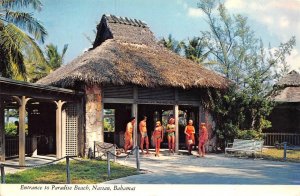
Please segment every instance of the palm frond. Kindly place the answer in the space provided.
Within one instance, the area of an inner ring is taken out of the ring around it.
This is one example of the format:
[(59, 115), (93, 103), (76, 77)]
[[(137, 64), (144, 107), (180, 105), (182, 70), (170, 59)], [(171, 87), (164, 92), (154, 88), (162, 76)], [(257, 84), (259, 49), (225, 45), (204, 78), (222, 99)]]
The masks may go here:
[(61, 58), (63, 59), (66, 52), (68, 48), (68, 44), (65, 44), (62, 51)]
[(32, 14), (24, 12), (14, 11), (10, 10), (6, 10), (6, 14), (5, 18), (8, 23), (12, 23), (21, 28), (27, 31), (34, 36), (35, 39), (44, 43), (45, 37), (47, 36), (47, 32), (40, 22), (33, 17)]
[(40, 0), (1, 0), (0, 2), (0, 6), (6, 8), (11, 9), (18, 8), (16, 9), (22, 8), (26, 8), (30, 7), (34, 9), (35, 10), (40, 11), (42, 8), (42, 2), (41, 4)]
[[(21, 53), (25, 52), (24, 53), (25, 56), (29, 54), (30, 54), (34, 57), (37, 62), (45, 63), (46, 61), (45, 60), (42, 52), (38, 45), (35, 43), (33, 39), (15, 25), (10, 23), (4, 27), (0, 34), (0, 44), (5, 48), (9, 48), (11, 53), (12, 51), (13, 56), (19, 57), (15, 51), (19, 51)], [(17, 63), (18, 59), (15, 59), (17, 60), (13, 62)]]

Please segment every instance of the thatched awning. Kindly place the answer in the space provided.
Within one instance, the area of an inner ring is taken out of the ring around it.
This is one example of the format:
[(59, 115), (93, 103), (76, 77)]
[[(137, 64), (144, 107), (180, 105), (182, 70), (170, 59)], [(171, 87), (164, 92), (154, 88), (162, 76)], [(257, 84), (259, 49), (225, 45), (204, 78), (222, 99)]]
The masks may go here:
[(300, 75), (299, 73), (295, 71), (291, 71), (285, 76), (275, 85), (277, 89), (274, 93), (273, 98), (274, 101), (279, 102), (300, 102)]
[[(170, 51), (162, 46), (158, 45), (154, 38), (152, 33), (145, 24), (139, 21), (127, 19), (127, 23), (120, 23), (112, 19), (112, 17), (103, 16), (102, 20), (98, 26), (98, 33), (92, 50), (86, 52), (82, 55), (78, 57), (70, 63), (60, 68), (44, 78), (37, 83), (58, 86), (72, 86), (79, 81), (90, 84), (109, 84), (120, 85), (131, 84), (148, 87), (166, 86), (171, 87), (190, 88), (194, 87), (198, 88), (202, 87), (225, 88), (228, 86), (229, 82), (226, 78), (195, 63)], [(118, 27), (123, 30), (120, 33)]]
[(280, 91), (278, 95), (274, 97), (274, 100), (277, 102), (300, 102), (300, 87), (287, 87), (281, 90)]
[(300, 74), (296, 71), (294, 70), (290, 72), (285, 76), (281, 79), (280, 79), (276, 85), (277, 86), (284, 87), (291, 86), (289, 87), (294, 86), (296, 86), (294, 87), (300, 86)]

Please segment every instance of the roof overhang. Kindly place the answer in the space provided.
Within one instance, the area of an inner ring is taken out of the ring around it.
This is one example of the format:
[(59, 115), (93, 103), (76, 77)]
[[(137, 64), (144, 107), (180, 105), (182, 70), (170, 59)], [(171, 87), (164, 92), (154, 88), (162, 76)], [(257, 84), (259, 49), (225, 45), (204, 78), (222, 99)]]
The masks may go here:
[(19, 81), (2, 77), (0, 77), (0, 95), (3, 96), (25, 96), (31, 98), (46, 100), (57, 100), (72, 101), (76, 101), (80, 100), (84, 93), (80, 91), (78, 91), (67, 89), (54, 87), (45, 85), (29, 83), (27, 82)]

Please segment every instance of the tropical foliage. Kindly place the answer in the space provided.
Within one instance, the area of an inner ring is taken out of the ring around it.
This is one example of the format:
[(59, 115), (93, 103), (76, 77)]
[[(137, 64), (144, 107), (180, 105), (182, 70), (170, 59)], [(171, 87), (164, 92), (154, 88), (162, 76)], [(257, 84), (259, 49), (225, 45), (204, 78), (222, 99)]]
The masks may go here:
[(40, 79), (41, 78), (46, 76), (51, 72), (55, 70), (60, 67), (63, 63), (63, 60), (66, 52), (68, 48), (68, 46), (66, 43), (64, 46), (61, 53), (59, 53), (58, 48), (54, 44), (50, 43), (51, 44), (46, 45), (45, 52), (45, 56), (46, 62), (41, 64), (37, 63), (32, 59), (29, 59), (26, 64), (27, 66), (28, 71), (29, 79), (30, 82), (34, 82)]
[(179, 54), (181, 52), (182, 46), (182, 42), (178, 42), (177, 40), (173, 38), (171, 34), (167, 37), (169, 38), (163, 38), (158, 42), (160, 43), (167, 48), (172, 51)]
[(286, 61), (286, 57), (290, 54), (296, 42), (295, 36), (285, 43), (281, 43), (278, 47), (273, 48), (265, 46), (262, 40), (256, 37), (255, 33), (248, 24), (248, 19), (240, 14), (234, 15), (229, 13), (223, 4), (215, 0), (202, 0), (198, 3), (198, 7), (204, 14), (205, 20), (208, 24), (210, 28), (206, 31), (201, 31), (200, 36), (191, 39), (187, 41), (177, 41), (170, 36), (166, 39), (161, 40), (164, 46), (200, 64), (208, 67), (220, 73), (233, 82), (232, 85), (225, 93), (223, 92), (208, 90), (208, 96), (211, 100), (202, 105), (208, 109), (211, 110), (217, 123), (215, 130), (220, 142), (224, 145), (224, 140), (231, 140), (234, 138), (254, 138), (261, 137), (261, 131), (266, 128), (271, 127), (271, 123), (267, 119), (267, 118), (275, 104), (268, 99), (274, 82), (289, 71), (289, 66)]
[(200, 63), (204, 65), (210, 64), (213, 62), (208, 62), (206, 61), (208, 56), (210, 52), (211, 51), (206, 49), (204, 41), (206, 41), (201, 37), (192, 37), (194, 38), (190, 39), (186, 42), (182, 41), (181, 43), (182, 43), (181, 45), (183, 49), (185, 57), (197, 63)]
[(162, 38), (159, 42), (165, 47), (174, 52), (178, 54), (183, 55), (187, 58), (197, 63), (200, 63), (204, 65), (210, 64), (213, 62), (209, 62), (208, 63), (207, 58), (210, 52), (205, 46), (204, 41), (205, 41), (203, 38), (199, 37), (194, 37), (191, 39), (186, 40), (188, 41), (181, 40), (183, 41), (178, 41), (170, 35), (166, 38)]
[(274, 81), (276, 70), (279, 70), (282, 65), (287, 65), (285, 56), (289, 55), (295, 44), (295, 37), (292, 37), (287, 43), (283, 43), (273, 51), (269, 48), (265, 47), (262, 40), (257, 38), (247, 22), (247, 18), (241, 15), (233, 15), (229, 14), (224, 5), (214, 0), (204, 0), (199, 3), (198, 6), (206, 16), (206, 21), (210, 27), (210, 31), (202, 31), (201, 36), (204, 40), (205, 47), (210, 51), (208, 59), (217, 63), (210, 67), (221, 73), (234, 82), (231, 88), (224, 94), (217, 92), (213, 95), (211, 107), (217, 121), (216, 131), (220, 140), (231, 140), (241, 134), (241, 130), (248, 130), (247, 133), (251, 130), (255, 130), (257, 134), (253, 133), (252, 135), (260, 135), (261, 130), (271, 126), (271, 124), (266, 118), (272, 110), (274, 104), (268, 99), (268, 94), (272, 87)]
[(24, 79), (26, 78), (26, 70), (25, 61), (29, 56), (37, 62), (44, 62), (44, 57), (42, 52), (36, 41), (43, 43), (47, 34), (45, 29), (37, 19), (35, 19), (31, 13), (21, 11), (24, 8), (29, 8), (36, 11), (40, 11), (42, 6), (41, 2), (38, 0), (0, 0), (0, 75), (6, 77), (12, 78), (16, 78), (20, 77)]

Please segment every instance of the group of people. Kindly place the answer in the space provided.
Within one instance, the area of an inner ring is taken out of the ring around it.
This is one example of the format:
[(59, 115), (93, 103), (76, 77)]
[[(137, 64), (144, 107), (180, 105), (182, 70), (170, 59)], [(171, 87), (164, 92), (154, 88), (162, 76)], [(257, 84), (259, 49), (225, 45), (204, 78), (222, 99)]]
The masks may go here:
[[(160, 145), (163, 140), (164, 132), (164, 128), (160, 121), (156, 121), (155, 127), (152, 136), (153, 142), (155, 146), (155, 156), (159, 156), (160, 152)], [(139, 129), (141, 136), (140, 141), (140, 145), (141, 153), (144, 154), (144, 145), (146, 145), (146, 154), (149, 154), (149, 139), (147, 131), (147, 126), (146, 124), (147, 118), (145, 115), (139, 124)], [(167, 123), (166, 129), (168, 144), (169, 152), (170, 154), (175, 152), (175, 120), (172, 116)], [(189, 155), (191, 154), (192, 146), (195, 145), (195, 128), (193, 125), (193, 120), (188, 120), (188, 124), (185, 128), (184, 132), (186, 136), (186, 143)], [(125, 143), (124, 147), (125, 153), (133, 147), (133, 129), (135, 122), (135, 117), (132, 117), (128, 123), (126, 127), (125, 136)], [(200, 156), (204, 157), (205, 153), (205, 144), (208, 139), (208, 135), (206, 126), (205, 122), (200, 124), (199, 142), (198, 147)]]

